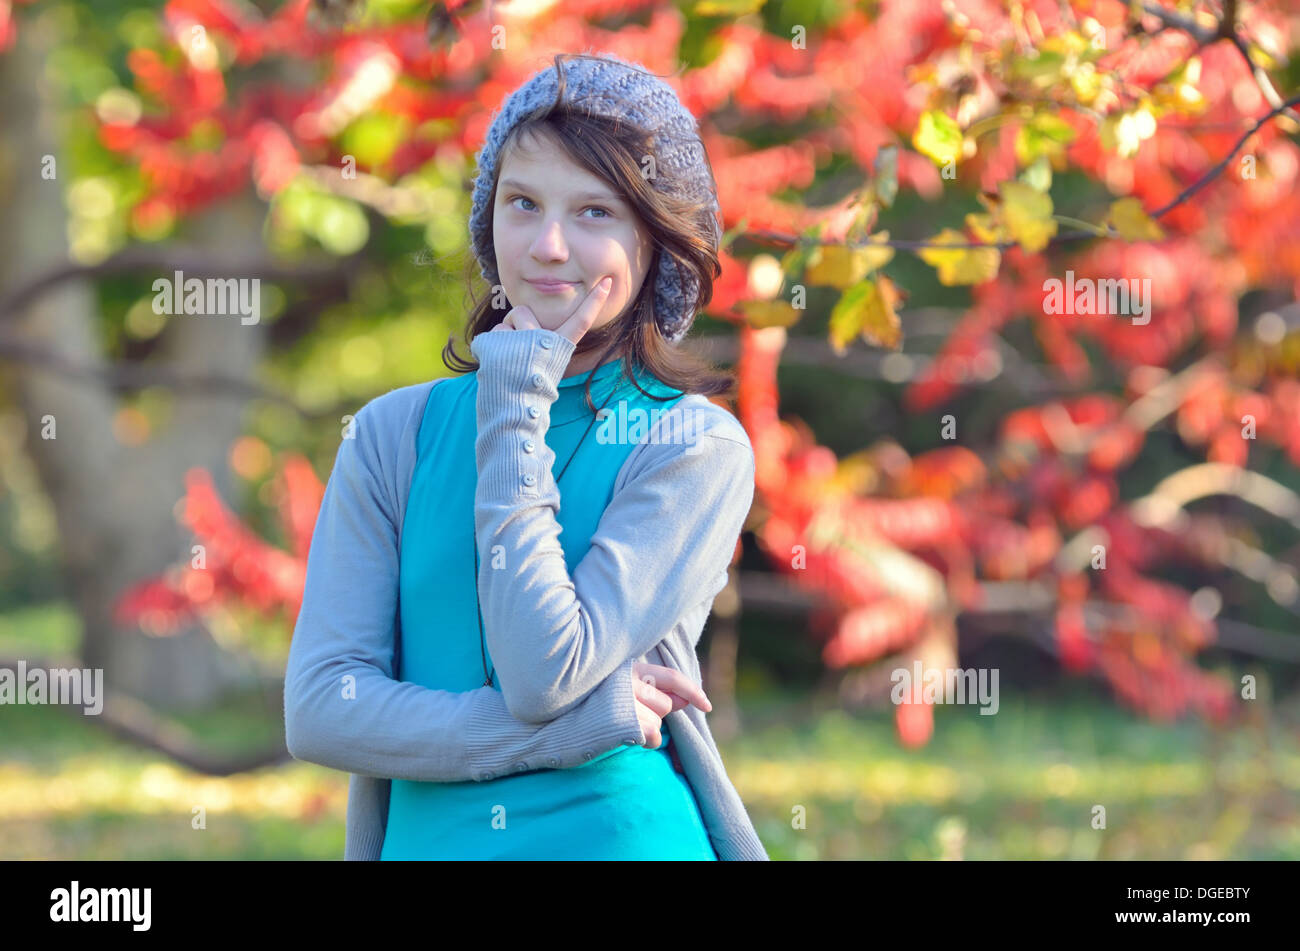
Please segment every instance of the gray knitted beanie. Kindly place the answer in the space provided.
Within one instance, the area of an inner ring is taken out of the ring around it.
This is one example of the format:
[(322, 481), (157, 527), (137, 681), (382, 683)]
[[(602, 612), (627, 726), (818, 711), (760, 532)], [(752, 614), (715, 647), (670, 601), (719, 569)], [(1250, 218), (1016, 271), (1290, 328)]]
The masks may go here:
[[(565, 75), (565, 104), (581, 105), (586, 112), (631, 122), (650, 134), (656, 173), (650, 183), (657, 191), (711, 203), (715, 248), (720, 246), (722, 233), (717, 217), (719, 206), (694, 117), (682, 104), (671, 87), (636, 64), (604, 52), (596, 57), (561, 60)], [(551, 106), (556, 100), (557, 80), (554, 65), (536, 73), (507, 97), (492, 121), (478, 155), (469, 226), (471, 242), (485, 280), (492, 285), (499, 283), (494, 254), (488, 242), (493, 210), (488, 205), (502, 145), (514, 126)], [(694, 319), (699, 285), (693, 274), (661, 250), (654, 280), (654, 314), (659, 330), (672, 343), (685, 336)]]

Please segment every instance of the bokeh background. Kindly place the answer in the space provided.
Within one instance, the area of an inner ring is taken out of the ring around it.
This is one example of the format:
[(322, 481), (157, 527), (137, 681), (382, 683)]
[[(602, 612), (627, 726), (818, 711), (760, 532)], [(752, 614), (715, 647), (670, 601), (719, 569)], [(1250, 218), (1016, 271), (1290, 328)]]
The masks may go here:
[[(713, 732), (772, 859), (1252, 859), (1300, 857), (1300, 571), (1300, 13), (1291, 2), (992, 2), (969, 0), (430, 3), (426, 0), (0, 0), (0, 666), (103, 668), (108, 699), (99, 717), (65, 706), (0, 705), (0, 858), (341, 858), (348, 775), (287, 757), (281, 684), (315, 518), (346, 416), (389, 389), (447, 374), (439, 352), (467, 315), (469, 185), (482, 135), (502, 98), (559, 52), (610, 51), (666, 76), (701, 123), (728, 232), (715, 293), (686, 345), (739, 373), (736, 411), (756, 447), (757, 493), (732, 574), (700, 641)], [(260, 320), (156, 313), (153, 283), (175, 275), (260, 280)], [(998, 671), (998, 710), (891, 699), (892, 671), (925, 666)], [(1053, 307), (1048, 282), (1149, 281), (1145, 315)]]

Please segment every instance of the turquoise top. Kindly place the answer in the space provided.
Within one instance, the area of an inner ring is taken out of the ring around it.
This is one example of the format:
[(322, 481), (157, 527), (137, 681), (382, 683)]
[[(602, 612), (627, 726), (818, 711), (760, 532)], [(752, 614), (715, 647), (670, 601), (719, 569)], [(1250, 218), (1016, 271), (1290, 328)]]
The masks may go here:
[[(434, 783), (393, 779), (381, 859), (716, 860), (689, 782), (675, 768), (668, 750), (671, 739), (664, 723), (660, 749), (624, 744), (570, 769), (538, 769), (481, 782)], [(432, 387), (418, 433), (416, 462), (403, 525), (399, 574), (401, 645), (397, 679), (441, 690), (464, 692), (484, 685), (483, 656), (475, 594), (474, 527), (477, 374), (445, 379)], [(563, 502), (556, 516), (567, 570), (572, 573), (587, 551), (623, 463), (637, 443), (636, 413), (620, 438), (617, 418), (593, 424), (584, 393), (589, 370), (560, 380), (545, 441), (556, 456), (552, 468)], [(668, 400), (650, 399), (625, 378), (620, 358), (596, 368), (591, 387), (593, 404), (616, 413), (643, 409), (648, 422), (683, 396), (643, 370), (637, 376), (643, 388)], [(500, 689), (489, 652), (486, 660), (496, 688)]]

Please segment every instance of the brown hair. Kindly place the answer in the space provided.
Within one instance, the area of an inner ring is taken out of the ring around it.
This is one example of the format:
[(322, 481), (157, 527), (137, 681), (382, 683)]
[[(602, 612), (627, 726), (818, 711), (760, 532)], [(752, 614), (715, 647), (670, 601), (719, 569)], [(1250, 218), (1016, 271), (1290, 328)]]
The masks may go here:
[[(670, 344), (657, 327), (653, 314), (654, 286), (661, 254), (670, 254), (698, 280), (696, 313), (712, 299), (714, 278), (722, 273), (714, 240), (714, 211), (702, 202), (686, 201), (654, 190), (641, 172), (641, 157), (652, 153), (652, 130), (584, 111), (563, 102), (565, 82), (561, 61), (585, 54), (557, 54), (554, 61), (559, 84), (555, 103), (514, 127), (502, 145), (495, 171), (498, 178), (507, 153), (525, 132), (549, 137), (577, 163), (605, 181), (636, 213), (653, 240), (654, 254), (639, 293), (620, 316), (587, 332), (576, 346), (575, 355), (600, 350), (600, 364), (614, 352), (622, 353), (624, 374), (645, 394), (632, 371), (638, 365), (675, 390), (731, 399), (737, 384), (733, 372), (719, 369)], [(480, 299), (474, 293), (475, 260), (472, 254), (467, 267), (467, 284), (472, 308), (464, 336), (466, 343), (500, 323), (510, 311), (493, 306), (492, 293)], [(452, 336), (442, 351), (443, 363), (455, 373), (477, 370), (478, 361), (457, 355)], [(487, 207), (495, 206), (498, 184), (494, 180)], [(594, 411), (588, 379), (585, 391), (588, 407)], [(672, 397), (645, 396), (663, 401)], [(493, 243), (488, 254), (495, 255)]]

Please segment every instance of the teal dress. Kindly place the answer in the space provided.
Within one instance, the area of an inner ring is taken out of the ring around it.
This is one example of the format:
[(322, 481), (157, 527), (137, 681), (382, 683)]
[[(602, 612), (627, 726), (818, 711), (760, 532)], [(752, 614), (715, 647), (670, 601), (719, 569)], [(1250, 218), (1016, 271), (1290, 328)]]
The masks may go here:
[[(479, 782), (432, 783), (393, 779), (381, 859), (716, 860), (693, 791), (668, 754), (671, 737), (665, 722), (659, 749), (624, 744), (570, 769), (536, 769)], [(401, 646), (398, 679), (436, 689), (462, 692), (482, 687), (484, 678), (476, 602), (473, 549), (477, 375), (467, 373), (432, 386), (417, 438), (417, 459), (403, 523), (399, 587)], [(566, 565), (570, 575), (585, 555), (600, 518), (612, 496), (615, 478), (639, 438), (632, 426), (619, 442), (617, 425), (595, 422), (584, 401), (587, 370), (560, 380), (545, 441), (556, 455), (552, 473), (557, 477), (581, 440), (581, 445), (559, 484), (562, 504), (556, 516)], [(599, 409), (617, 385), (607, 407), (635, 418), (638, 407), (648, 422), (683, 396), (641, 369), (638, 379), (644, 389), (670, 400), (649, 400), (622, 373), (621, 359), (599, 366), (591, 382), (593, 405)], [(601, 440), (602, 430), (617, 438)]]

